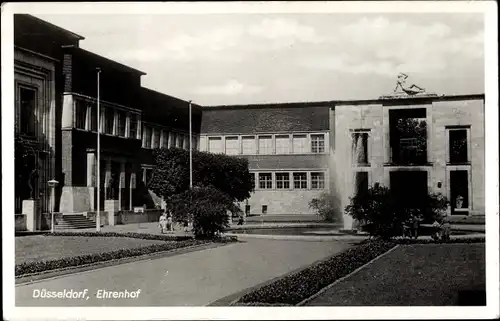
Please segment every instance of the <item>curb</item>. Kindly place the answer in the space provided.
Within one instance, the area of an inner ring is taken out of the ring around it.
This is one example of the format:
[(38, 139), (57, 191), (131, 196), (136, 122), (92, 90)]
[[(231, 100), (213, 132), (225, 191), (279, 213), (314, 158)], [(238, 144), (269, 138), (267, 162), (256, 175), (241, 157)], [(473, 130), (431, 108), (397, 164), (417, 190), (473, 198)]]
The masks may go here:
[(357, 273), (361, 270), (374, 262), (379, 259), (390, 253), (400, 246), (401, 245), (397, 245), (392, 248), (378, 256), (361, 266), (356, 269), (350, 273), (340, 278), (322, 289), (320, 291), (298, 303), (296, 306), (302, 306), (324, 293), (326, 291), (340, 282), (353, 275)]
[(227, 233), (225, 235), (232, 236), (236, 236), (241, 239), (246, 238), (262, 239), (281, 240), (311, 241), (321, 242), (332, 241), (360, 241), (364, 240), (368, 238), (368, 236), (354, 236), (350, 235), (342, 236), (319, 236), (313, 235), (309, 236), (303, 235), (276, 235), (254, 234)]
[[(214, 248), (221, 246), (232, 244), (233, 243), (207, 243), (203, 244), (185, 247), (166, 251), (156, 252), (148, 254), (104, 261), (52, 270), (29, 274), (20, 275), (15, 277), (15, 286), (19, 286), (31, 284), (51, 279), (59, 278), (69, 274), (74, 274), (83, 273), (98, 269), (124, 264), (132, 263), (142, 261), (153, 260), (171, 256), (183, 254), (199, 250)], [(32, 279), (24, 280), (27, 278), (34, 278)]]

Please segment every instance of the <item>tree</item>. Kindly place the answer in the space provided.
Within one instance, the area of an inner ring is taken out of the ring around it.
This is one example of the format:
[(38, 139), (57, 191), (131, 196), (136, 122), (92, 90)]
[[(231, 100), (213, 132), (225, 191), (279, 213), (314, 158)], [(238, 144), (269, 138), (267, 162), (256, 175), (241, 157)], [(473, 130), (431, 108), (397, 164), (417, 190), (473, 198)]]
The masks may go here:
[(174, 221), (193, 221), (193, 231), (196, 237), (201, 238), (212, 238), (222, 233), (225, 229), (229, 227), (229, 218), (226, 211), (231, 210), (234, 203), (230, 197), (225, 193), (211, 186), (207, 187), (194, 187), (192, 191), (188, 190), (176, 195), (171, 196), (167, 205), (167, 209), (172, 213)]
[[(248, 160), (220, 154), (213, 154), (205, 152), (193, 151), (193, 184), (197, 187), (212, 187), (227, 195), (234, 202), (240, 202), (250, 197), (250, 193), (253, 189), (251, 177), (248, 167)], [(149, 188), (159, 196), (168, 201), (172, 197), (183, 193), (189, 190), (189, 151), (176, 148), (169, 149), (158, 149), (154, 150), (155, 167)]]

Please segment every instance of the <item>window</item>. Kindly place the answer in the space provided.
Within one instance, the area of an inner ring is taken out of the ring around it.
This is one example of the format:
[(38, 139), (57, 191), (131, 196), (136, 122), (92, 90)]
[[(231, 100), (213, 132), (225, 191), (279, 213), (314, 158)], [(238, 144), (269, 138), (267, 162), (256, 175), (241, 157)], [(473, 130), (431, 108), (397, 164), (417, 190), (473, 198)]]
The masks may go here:
[(355, 190), (358, 196), (359, 195), (366, 195), (368, 192), (369, 187), (368, 186), (368, 172), (356, 172), (355, 177)]
[(35, 135), (36, 119), (36, 111), (37, 107), (36, 100), (37, 92), (33, 89), (21, 88), (19, 93), (20, 97), (20, 131), (21, 133), (34, 136)]
[(79, 100), (75, 100), (75, 128), (84, 129), (86, 129), (87, 107), (85, 101)]
[(256, 146), (255, 137), (253, 136), (246, 136), (242, 137), (242, 153), (245, 155), (255, 155), (256, 153)]
[(114, 132), (114, 110), (111, 108), (105, 108), (105, 133), (108, 134), (112, 135)]
[(301, 154), (306, 153), (308, 152), (307, 143), (307, 136), (305, 135), (293, 135), (293, 152), (296, 154)]
[(178, 134), (177, 137), (176, 144), (177, 142), (176, 147), (181, 148), (183, 148), (184, 138), (184, 136), (180, 134)]
[(319, 134), (315, 135), (311, 135), (311, 149), (312, 153), (324, 153), (325, 151), (325, 139), (323, 134)]
[(152, 132), (152, 131), (151, 127), (145, 126), (143, 128), (143, 147), (146, 148), (151, 148)]
[(457, 130), (449, 130), (449, 147), (450, 163), (466, 163), (468, 160), (467, 132), (467, 129), (461, 129)]
[(226, 148), (225, 150), (227, 155), (235, 155), (239, 154), (239, 150), (238, 137), (226, 137), (225, 142)]
[(262, 205), (262, 214), (267, 214), (267, 205)]
[(276, 138), (276, 154), (289, 154), (290, 152), (290, 139), (288, 135), (277, 135)]
[(153, 169), (151, 168), (145, 168), (144, 171), (145, 171), (144, 184), (146, 187), (150, 184), (153, 174)]
[(289, 189), (290, 187), (290, 178), (289, 173), (276, 173), (276, 188), (279, 189)]
[(212, 153), (218, 154), (223, 152), (222, 140), (221, 137), (210, 137), (209, 140), (209, 152)]
[[(94, 104), (92, 104), (89, 109), (90, 113), (90, 130), (94, 132), (97, 132), (97, 106)], [(101, 121), (102, 123), (102, 120)]]
[(252, 189), (255, 189), (255, 173), (250, 173), (251, 183)]
[(137, 138), (137, 126), (138, 128), (137, 116), (134, 114), (130, 114), (129, 117), (130, 117), (129, 121), (129, 125), (130, 129), (129, 136), (131, 138)]
[(307, 189), (307, 173), (293, 173), (294, 187), (296, 189)]
[(153, 144), (152, 148), (160, 148), (160, 137), (161, 131), (158, 129), (153, 129)]
[(162, 138), (163, 136), (162, 143), (162, 148), (168, 148), (169, 134), (167, 131), (162, 131)]
[(270, 173), (259, 173), (259, 188), (262, 189), (272, 189), (272, 174)]
[(272, 136), (259, 136), (259, 154), (268, 155), (272, 154), (273, 150), (272, 149)]
[(363, 165), (364, 164), (368, 164), (368, 133), (352, 133), (352, 154), (353, 164)]
[(325, 173), (321, 172), (315, 172), (311, 173), (311, 185), (312, 189), (324, 189), (325, 187)]
[(118, 118), (117, 135), (123, 137), (125, 137), (126, 123), (126, 113), (123, 111), (119, 111), (117, 112)]

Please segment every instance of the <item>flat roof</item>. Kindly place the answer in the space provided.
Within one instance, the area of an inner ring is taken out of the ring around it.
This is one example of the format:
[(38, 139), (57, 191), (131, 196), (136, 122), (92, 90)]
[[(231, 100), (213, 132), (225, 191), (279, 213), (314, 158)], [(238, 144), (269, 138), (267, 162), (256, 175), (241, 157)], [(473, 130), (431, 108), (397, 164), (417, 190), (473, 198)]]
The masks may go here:
[(29, 18), (36, 21), (36, 22), (40, 23), (64, 33), (71, 37), (75, 38), (79, 40), (83, 40), (86, 39), (82, 36), (73, 32), (53, 24), (37, 17), (29, 14), (20, 14), (20, 16), (25, 16), (23, 17)]
[(374, 104), (392, 104), (400, 102), (406, 104), (417, 101), (417, 102), (428, 101), (443, 101), (484, 99), (486, 94), (464, 94), (442, 95), (423, 94), (421, 95), (395, 96), (387, 95), (375, 99), (349, 100), (331, 100), (327, 101), (305, 102), (270, 103), (231, 105), (221, 105), (203, 106), (204, 110), (217, 109), (261, 108), (287, 108), (310, 107), (333, 107), (339, 105), (351, 105)]
[[(142, 75), (146, 75), (146, 73), (137, 69), (131, 67), (110, 59), (99, 55), (76, 46), (72, 45), (67, 45), (69, 46), (63, 46), (63, 48), (73, 50), (84, 55), (89, 56), (102, 60), (106, 63), (113, 65), (118, 68), (133, 72)], [(102, 66), (103, 70), (106, 66)]]

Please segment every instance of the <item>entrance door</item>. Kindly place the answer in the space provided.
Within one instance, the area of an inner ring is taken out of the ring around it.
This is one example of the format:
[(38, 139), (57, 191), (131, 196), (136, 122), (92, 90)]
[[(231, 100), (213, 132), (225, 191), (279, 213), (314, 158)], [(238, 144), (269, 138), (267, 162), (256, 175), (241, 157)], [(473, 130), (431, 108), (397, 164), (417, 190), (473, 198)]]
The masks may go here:
[(425, 203), (425, 199), (428, 193), (427, 178), (427, 171), (394, 171), (390, 173), (390, 185), (391, 191), (396, 197), (396, 201), (402, 206), (410, 208), (421, 208)]

